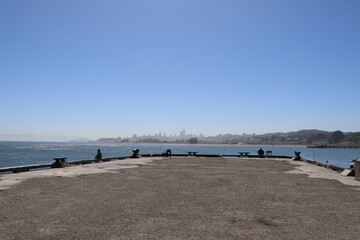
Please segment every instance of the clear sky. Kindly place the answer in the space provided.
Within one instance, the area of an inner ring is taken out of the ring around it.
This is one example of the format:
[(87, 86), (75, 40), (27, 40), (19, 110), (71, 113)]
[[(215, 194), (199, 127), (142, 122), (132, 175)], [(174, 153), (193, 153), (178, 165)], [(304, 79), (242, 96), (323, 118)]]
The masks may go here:
[(177, 134), (183, 129), (194, 134), (216, 135), (222, 133), (262, 133), (308, 129), (360, 131), (360, 1), (356, 0), (63, 0), (0, 0), (0, 11), (0, 139), (7, 139), (6, 135), (81, 137), (92, 138), (126, 136), (158, 133)]

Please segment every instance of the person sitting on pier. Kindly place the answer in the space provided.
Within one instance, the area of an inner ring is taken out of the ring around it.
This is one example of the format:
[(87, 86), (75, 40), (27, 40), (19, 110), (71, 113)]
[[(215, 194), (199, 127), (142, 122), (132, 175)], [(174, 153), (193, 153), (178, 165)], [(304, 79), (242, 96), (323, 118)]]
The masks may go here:
[(260, 158), (263, 158), (264, 156), (264, 150), (261, 148), (259, 148), (259, 150), (257, 152)]
[(301, 157), (300, 156), (301, 152), (299, 151), (294, 151), (295, 156), (292, 158), (292, 160), (297, 161), (301, 161)]
[(101, 149), (98, 149), (97, 154), (95, 157), (95, 158), (96, 161), (94, 162), (98, 163), (102, 158), (102, 154), (100, 150)]
[(167, 149), (166, 152), (167, 156), (171, 158), (172, 156), (172, 154), (171, 149)]
[(162, 156), (165, 157), (170, 157), (170, 159), (172, 155), (171, 150), (172, 149), (168, 149), (162, 153)]

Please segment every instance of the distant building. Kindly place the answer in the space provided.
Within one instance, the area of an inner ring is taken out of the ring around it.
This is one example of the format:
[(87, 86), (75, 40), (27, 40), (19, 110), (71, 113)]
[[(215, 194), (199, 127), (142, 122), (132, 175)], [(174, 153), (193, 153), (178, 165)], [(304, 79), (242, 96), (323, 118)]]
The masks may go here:
[(180, 133), (180, 137), (185, 137), (186, 133), (184, 128)]

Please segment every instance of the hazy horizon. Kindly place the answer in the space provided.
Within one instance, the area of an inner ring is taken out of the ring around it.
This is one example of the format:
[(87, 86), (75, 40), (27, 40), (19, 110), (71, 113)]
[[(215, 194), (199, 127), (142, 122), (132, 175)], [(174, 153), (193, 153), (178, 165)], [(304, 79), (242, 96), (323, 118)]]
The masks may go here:
[(188, 132), (210, 136), (222, 133), (250, 133), (287, 132), (305, 129), (324, 129), (328, 131), (360, 132), (359, 96), (360, 82), (360, 0), (296, 0), (292, 1), (282, 0), (265, 1), (261, 0), (175, 0), (171, 1), (161, 0), (148, 1), (78, 0), (50, 1), (2, 0), (0, 4), (0, 26), (2, 30), (0, 63), (2, 67), (0, 73), (1, 105), (0, 135), (16, 139), (19, 135), (27, 139), (64, 139), (114, 137), (159, 133), (176, 134), (184, 128)]
[[(54, 136), (34, 135), (30, 134), (16, 135), (4, 135), (0, 134), (0, 141), (27, 141), (31, 142), (32, 141), (36, 142), (43, 141), (56, 142), (79, 141), (94, 141), (103, 138), (117, 138), (119, 137), (123, 139), (132, 138), (134, 134), (141, 138), (143, 135), (148, 136), (154, 137), (157, 133), (147, 134), (135, 133), (125, 136), (102, 136), (90, 138), (85, 137), (81, 136)], [(254, 134), (257, 135), (269, 134), (284, 133), (301, 131), (306, 130), (315, 130), (331, 132), (337, 131), (339, 130), (346, 133), (340, 129), (335, 130), (313, 129), (300, 129), (286, 132), (282, 131), (275, 132), (253, 133), (244, 133), (246, 132), (238, 133), (218, 133), (213, 135), (209, 135), (198, 133), (186, 132), (187, 136), (191, 135), (198, 136), (201, 134), (205, 137), (215, 137), (215, 136), (228, 134), (235, 135), (241, 135), (245, 134), (250, 135)], [(167, 137), (171, 136), (176, 137), (181, 137), (180, 133), (168, 134), (164, 132), (161, 132), (163, 134), (165, 133)], [(164, 135), (161, 136), (165, 137)]]

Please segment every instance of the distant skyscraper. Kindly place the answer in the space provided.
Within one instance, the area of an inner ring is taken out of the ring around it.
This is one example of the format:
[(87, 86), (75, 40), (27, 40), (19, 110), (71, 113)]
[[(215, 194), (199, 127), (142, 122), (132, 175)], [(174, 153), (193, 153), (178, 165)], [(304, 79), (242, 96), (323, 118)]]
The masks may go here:
[(184, 137), (186, 134), (185, 129), (182, 129), (184, 130), (180, 132), (180, 137)]

